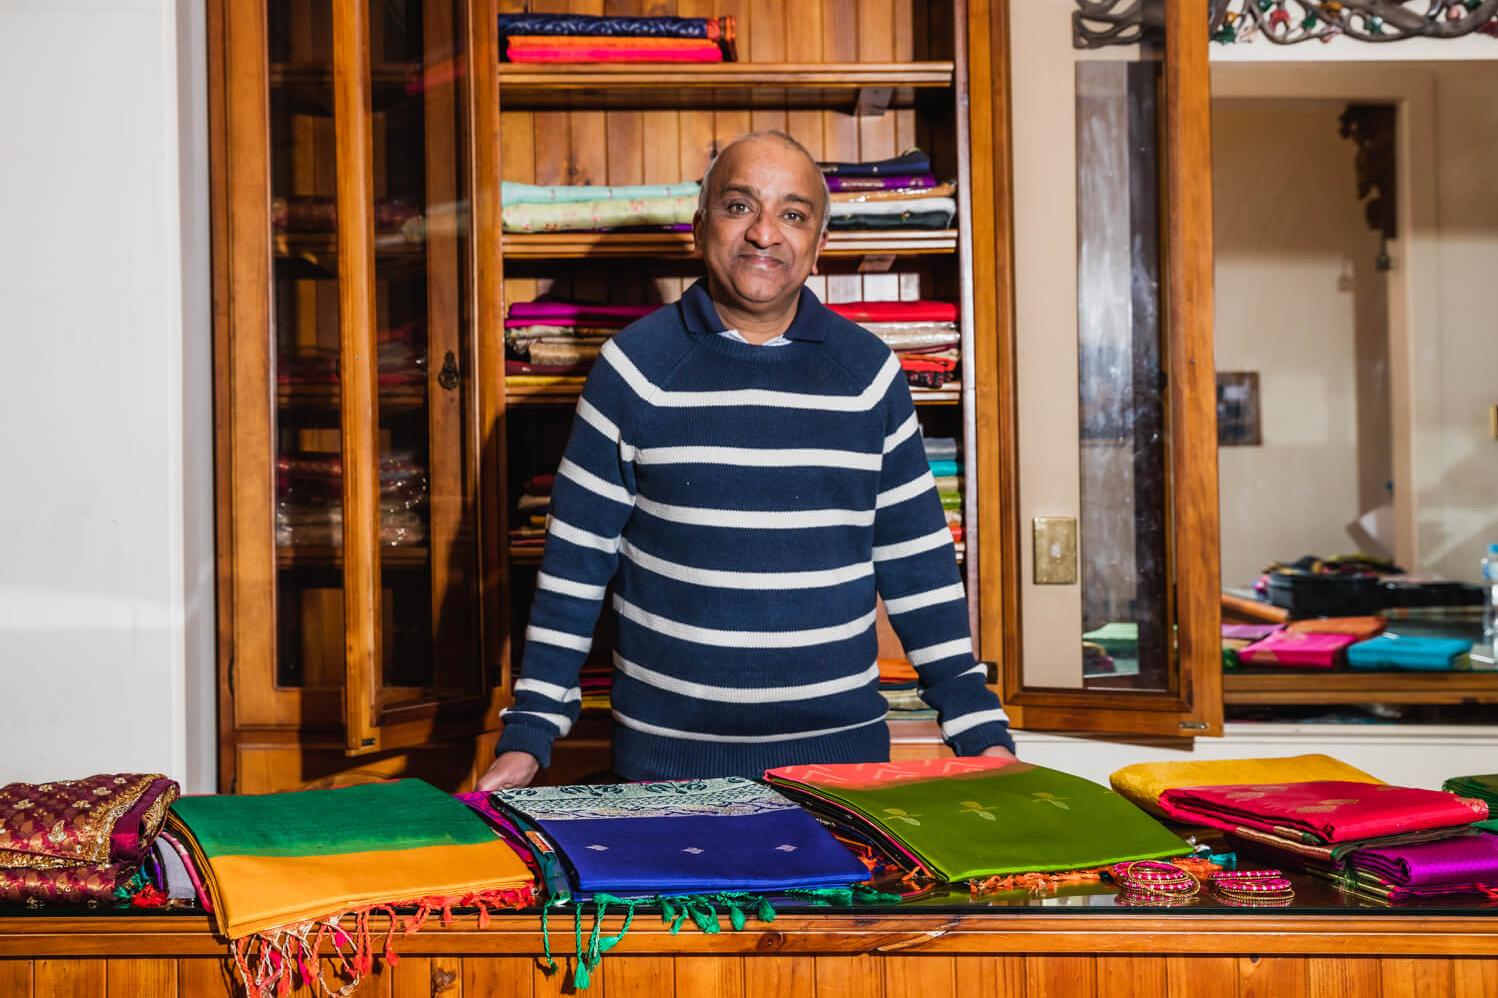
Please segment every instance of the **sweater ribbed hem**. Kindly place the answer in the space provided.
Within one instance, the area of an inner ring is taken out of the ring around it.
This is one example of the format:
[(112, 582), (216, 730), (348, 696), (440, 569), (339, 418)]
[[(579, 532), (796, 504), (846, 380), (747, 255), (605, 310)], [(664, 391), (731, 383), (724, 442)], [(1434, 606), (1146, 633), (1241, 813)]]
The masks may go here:
[(1015, 747), (1008, 725), (1001, 721), (994, 721), (972, 728), (947, 742), (958, 756), (975, 756), (992, 747), (1001, 746), (1014, 753)]
[(544, 769), (550, 765), (552, 747), (555, 735), (536, 726), (524, 723), (512, 723), (504, 725), (495, 749), (496, 756), (513, 751), (527, 752), (537, 759), (539, 766)]
[(663, 780), (735, 776), (759, 779), (765, 770), (785, 765), (879, 762), (889, 761), (890, 739), (887, 724), (875, 723), (857, 729), (816, 738), (749, 744), (683, 740), (644, 733), (616, 725), (613, 737), (613, 769), (628, 780)]

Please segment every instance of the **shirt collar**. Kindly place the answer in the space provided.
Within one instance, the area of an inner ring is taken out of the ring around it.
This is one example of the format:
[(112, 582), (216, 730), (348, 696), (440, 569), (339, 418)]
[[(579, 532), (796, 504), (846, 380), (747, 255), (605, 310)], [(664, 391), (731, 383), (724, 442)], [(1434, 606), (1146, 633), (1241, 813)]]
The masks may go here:
[[(691, 285), (682, 296), (679, 306), (686, 330), (693, 334), (718, 333), (728, 328), (718, 314), (707, 290), (707, 282), (704, 277)], [(787, 339), (820, 342), (825, 340), (825, 308), (810, 289), (802, 285), (796, 314), (790, 326), (783, 334)]]

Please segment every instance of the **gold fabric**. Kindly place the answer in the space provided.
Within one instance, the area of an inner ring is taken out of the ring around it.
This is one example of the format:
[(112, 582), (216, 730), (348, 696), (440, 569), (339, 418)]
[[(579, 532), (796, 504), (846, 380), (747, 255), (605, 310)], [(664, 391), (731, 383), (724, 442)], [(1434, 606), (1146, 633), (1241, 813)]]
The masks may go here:
[(1184, 787), (1288, 783), (1335, 780), (1376, 784), (1385, 782), (1334, 758), (1320, 753), (1289, 757), (1132, 764), (1116, 771), (1109, 777), (1115, 791), (1150, 813), (1162, 816), (1166, 813), (1158, 806), (1158, 799), (1165, 790)]

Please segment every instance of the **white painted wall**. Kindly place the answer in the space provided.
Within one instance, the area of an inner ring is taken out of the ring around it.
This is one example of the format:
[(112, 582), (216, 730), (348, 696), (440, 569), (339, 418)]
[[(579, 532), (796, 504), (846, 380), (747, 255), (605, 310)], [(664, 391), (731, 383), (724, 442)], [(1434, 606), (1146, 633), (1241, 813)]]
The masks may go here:
[(1219, 451), (1223, 577), (1227, 585), (1247, 585), (1273, 560), (1292, 560), (1304, 554), (1335, 554), (1354, 548), (1344, 526), (1360, 514), (1356, 380), (1356, 280), (1359, 269), (1371, 271), (1380, 240), (1367, 226), (1355, 191), (1354, 144), (1338, 135), (1338, 117), (1346, 104), (1330, 101), (1218, 100), (1213, 103), (1214, 215), (1217, 369), (1259, 372), (1262, 445), (1223, 447)]
[(6, 376), (0, 403), (0, 705), (0, 783), (124, 771), (163, 771), (198, 791), (212, 788), (214, 767), (211, 335), (209, 293), (205, 40), (202, 0), (141, 0), (111, 3), (22, 0), (0, 5), (0, 91), (7, 99), (0, 139), (0, 200), (8, 238), (0, 241), (0, 292), (8, 306), (0, 344)]

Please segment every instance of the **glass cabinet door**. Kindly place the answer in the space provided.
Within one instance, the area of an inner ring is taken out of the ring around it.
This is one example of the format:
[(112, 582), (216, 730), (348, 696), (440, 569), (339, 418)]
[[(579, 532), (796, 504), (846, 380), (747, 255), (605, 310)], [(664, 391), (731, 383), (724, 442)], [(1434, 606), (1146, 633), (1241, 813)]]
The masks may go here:
[[(268, 300), (259, 343), (253, 342), (253, 312), (234, 315), (231, 381), (246, 403), (262, 390), (271, 403), (265, 440), (235, 412), (234, 478), (236, 589), (235, 720), (238, 725), (341, 726), (351, 755), (422, 740), (400, 735), (400, 721), (430, 721), (438, 707), (479, 700), (486, 690), (478, 647), (475, 341), (471, 300), (473, 262), (466, 206), (470, 186), (465, 63), (466, 4), (415, 0), (269, 0), (263, 4), (226, 4), (230, 166), (242, 173), (265, 172), (260, 228), (231, 245), (233, 290), (252, 295), (256, 273), (242, 261), (258, 237), (269, 241)], [(254, 156), (253, 94), (235, 69), (248, 73), (258, 55), (265, 96), (260, 158)], [(229, 199), (247, 206), (230, 220), (247, 222), (250, 182), (231, 177)], [(249, 546), (262, 538), (272, 546), (264, 584)], [(259, 16), (259, 52), (244, 38)], [(257, 641), (256, 631), (273, 631), (273, 647)], [(262, 473), (251, 467), (259, 453), (270, 466)], [(269, 499), (265, 508), (249, 499), (256, 490)]]
[(1073, 4), (1063, 0), (1017, 0), (1008, 4), (1013, 213), (1012, 467), (1016, 556), (1011, 566), (1011, 637), (1005, 649), (1005, 703), (1021, 727), (1177, 735), (1216, 732), (1221, 722), (1216, 569), (1216, 494), (1210, 320), (1210, 188), (1205, 6), (1186, 0), (1164, 2), (1163, 25), (1147, 18), (1132, 42), (1087, 49), (1073, 43)]

